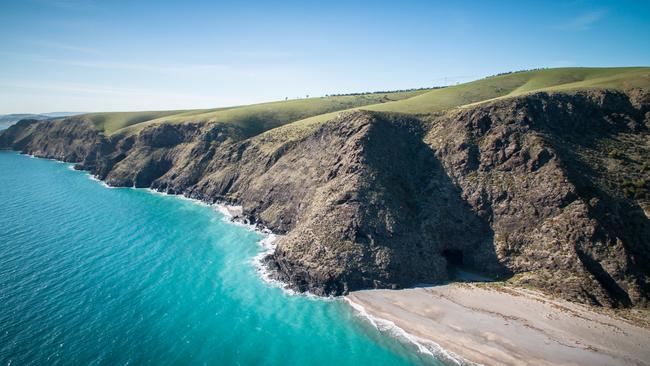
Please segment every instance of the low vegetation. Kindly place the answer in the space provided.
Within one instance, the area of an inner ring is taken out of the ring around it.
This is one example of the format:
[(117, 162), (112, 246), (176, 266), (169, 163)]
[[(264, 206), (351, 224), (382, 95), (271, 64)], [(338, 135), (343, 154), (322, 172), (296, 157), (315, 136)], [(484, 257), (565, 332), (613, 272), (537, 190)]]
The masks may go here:
[(396, 101), (412, 97), (424, 93), (427, 89), (418, 90), (399, 91), (380, 93), (368, 93), (340, 96), (334, 96), (300, 99), (214, 109), (164, 111), (94, 113), (81, 116), (86, 119), (90, 119), (96, 127), (108, 134), (121, 130), (125, 132), (136, 132), (150, 124), (161, 123), (205, 122), (216, 123), (229, 123), (240, 127), (249, 137), (265, 131), (288, 123), (318, 115), (330, 113), (357, 107)]
[(108, 134), (117, 132), (130, 133), (136, 132), (149, 125), (159, 123), (182, 123), (186, 122), (227, 123), (237, 125), (248, 137), (263, 134), (258, 141), (273, 141), (298, 138), (342, 112), (357, 109), (415, 114), (427, 114), (502, 98), (518, 96), (526, 93), (541, 92), (568, 91), (592, 88), (625, 89), (650, 86), (650, 68), (644, 67), (624, 68), (573, 68), (539, 69), (504, 73), (479, 80), (454, 86), (381, 92), (356, 93), (299, 99), (214, 109), (160, 111), (94, 113), (83, 115), (83, 119), (89, 119), (99, 129)]
[[(459, 85), (433, 89), (410, 98), (406, 98), (393, 102), (364, 106), (358, 109), (414, 114), (429, 114), (460, 107), (469, 106), (498, 99), (518, 96), (529, 93), (540, 92), (573, 91), (598, 88), (603, 89), (626, 89), (644, 87), (650, 87), (650, 67), (632, 67), (630, 68), (573, 68), (539, 69), (506, 73)], [(267, 132), (256, 139), (272, 145), (267, 149), (272, 149), (281, 141), (296, 139), (302, 137), (324, 122), (335, 117), (337, 112), (310, 117)]]

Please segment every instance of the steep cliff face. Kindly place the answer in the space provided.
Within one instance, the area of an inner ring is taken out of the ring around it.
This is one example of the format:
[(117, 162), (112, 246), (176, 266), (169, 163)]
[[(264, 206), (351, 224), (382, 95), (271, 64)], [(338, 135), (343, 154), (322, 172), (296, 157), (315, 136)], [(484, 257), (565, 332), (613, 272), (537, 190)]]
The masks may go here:
[(105, 144), (106, 140), (102, 134), (95, 130), (92, 124), (71, 116), (63, 122), (62, 120), (22, 120), (0, 134), (0, 148), (9, 148), (40, 157), (44, 157), (69, 162), (79, 162), (85, 158), (99, 145)]
[(422, 138), (426, 132), (418, 121), (408, 117), (366, 113), (343, 116), (339, 122), (327, 124), (304, 142), (331, 157), (324, 175), (325, 179), (314, 196), (305, 202), (307, 209), (296, 226), (280, 243), (272, 259), (281, 279), (294, 284), (300, 289), (320, 293), (343, 293), (353, 289), (372, 287), (400, 287), (448, 279), (446, 256), (450, 253), (467, 252), (465, 260), (471, 265), (480, 265), (480, 269), (494, 275), (504, 274), (505, 270), (498, 262), (491, 244), (491, 231), (488, 225), (480, 220), (462, 199), (430, 147), (423, 142)]
[[(636, 304), (647, 304), (650, 238), (650, 220), (640, 205), (648, 205), (648, 193), (650, 150), (648, 142), (648, 95), (636, 92), (630, 95), (608, 92), (596, 92), (571, 95), (534, 95), (456, 112), (430, 121), (432, 126), (425, 140), (435, 149), (454, 182), (462, 191), (462, 197), (494, 231), (494, 247), (500, 262), (517, 275), (515, 281), (536, 286), (575, 300), (612, 306)], [(639, 195), (630, 198), (616, 181), (623, 177), (635, 180)], [(614, 157), (610, 151), (627, 151)]]
[(600, 91), (569, 94), (535, 94), (424, 117), (359, 111), (340, 115), (300, 139), (282, 142), (270, 150), (254, 139), (246, 139), (238, 128), (223, 124), (163, 124), (148, 126), (135, 135), (105, 135), (73, 119), (43, 122), (22, 122), (0, 135), (0, 147), (17, 149), (30, 154), (76, 162), (111, 185), (146, 187), (212, 202), (221, 201), (242, 204), (245, 215), (283, 235), (275, 252), (266, 261), (277, 277), (298, 289), (321, 294), (340, 294), (359, 288), (394, 288), (449, 279), (449, 264), (462, 265), (491, 276), (533, 286), (576, 301), (611, 306), (648, 305), (650, 261), (650, 222), (647, 215), (650, 199), (650, 95), (644, 91), (632, 91), (628, 93)]

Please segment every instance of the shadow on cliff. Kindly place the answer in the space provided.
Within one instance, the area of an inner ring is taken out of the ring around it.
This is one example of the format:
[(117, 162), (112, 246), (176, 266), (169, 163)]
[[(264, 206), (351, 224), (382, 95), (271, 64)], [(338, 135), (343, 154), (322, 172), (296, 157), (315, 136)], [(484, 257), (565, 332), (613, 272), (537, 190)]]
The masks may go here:
[(648, 252), (650, 233), (650, 220), (636, 201), (621, 194), (622, 189), (612, 188), (618, 184), (611, 178), (625, 176), (625, 171), (614, 166), (607, 168), (600, 162), (608, 158), (603, 148), (608, 145), (616, 150), (627, 152), (628, 148), (619, 140), (619, 134), (624, 133), (637, 135), (649, 133), (644, 120), (645, 110), (635, 108), (626, 94), (614, 92), (604, 92), (599, 104), (585, 96), (574, 97), (571, 101), (575, 109), (586, 111), (580, 119), (566, 114), (567, 108), (556, 107), (544, 111), (547, 118), (532, 125), (541, 132), (559, 154), (567, 177), (575, 185), (577, 194), (587, 205), (590, 217), (597, 221), (596, 230), (590, 243), (576, 243), (575, 250), (584, 267), (607, 292), (612, 306), (629, 306), (643, 302), (650, 296), (650, 285), (645, 280), (650, 274), (650, 256)]
[[(650, 295), (650, 285), (643, 279), (650, 275), (650, 259), (648, 255), (648, 238), (650, 238), (650, 223), (643, 210), (634, 200), (612, 194), (597, 183), (602, 179), (597, 169), (584, 161), (583, 157), (572, 148), (559, 148), (566, 168), (567, 177), (575, 184), (577, 193), (588, 205), (589, 215), (598, 221), (597, 229), (591, 241), (603, 243), (605, 247), (577, 245), (575, 249), (581, 262), (607, 292), (611, 298), (613, 305), (629, 306)], [(631, 299), (628, 287), (636, 287), (641, 296)], [(625, 277), (633, 277), (635, 284), (626, 283)]]
[[(512, 274), (498, 259), (494, 245), (494, 233), (487, 221), (479, 216), (462, 197), (460, 188), (455, 185), (432, 148), (423, 141), (425, 132), (420, 122), (409, 117), (376, 113), (375, 126), (366, 143), (366, 161), (374, 177), (372, 191), (383, 192), (375, 210), (365, 210), (370, 215), (377, 215), (390, 225), (366, 229), (390, 229), (383, 234), (387, 239), (385, 243), (394, 254), (389, 271), (401, 287), (423, 284), (443, 283), (450, 280), (468, 279), (465, 274), (474, 273), (479, 275), (468, 277), (502, 279)], [(364, 235), (358, 235), (356, 240), (363, 240)], [(382, 216), (383, 209), (389, 212)], [(371, 245), (368, 239), (366, 245)]]

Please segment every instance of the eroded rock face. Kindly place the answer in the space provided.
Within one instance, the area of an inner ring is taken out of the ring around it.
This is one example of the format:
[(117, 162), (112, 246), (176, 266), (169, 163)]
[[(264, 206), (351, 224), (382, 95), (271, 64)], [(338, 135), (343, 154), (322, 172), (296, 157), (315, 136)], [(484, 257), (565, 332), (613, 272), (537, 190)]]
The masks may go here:
[(623, 196), (620, 188), (610, 182), (618, 175), (625, 174), (624, 169), (606, 155), (607, 146), (618, 146), (620, 136), (626, 136), (646, 147), (634, 158), (639, 165), (649, 160), (648, 132), (644, 120), (649, 105), (627, 95), (612, 92), (549, 95), (539, 94), (456, 112), (430, 121), (432, 126), (425, 140), (435, 148), (447, 171), (462, 191), (461, 196), (494, 231), (494, 247), (500, 262), (518, 276), (514, 279), (523, 284), (529, 284), (574, 300), (611, 306), (638, 304), (647, 305), (650, 233), (650, 223), (637, 201)]
[(93, 128), (92, 123), (73, 117), (69, 117), (66, 122), (49, 120), (22, 120), (0, 133), (0, 148), (8, 148), (20, 151), (27, 154), (69, 162), (79, 162), (87, 157), (99, 146), (106, 143), (104, 136)]
[(335, 295), (362, 288), (394, 288), (448, 280), (448, 263), (455, 262), (496, 278), (509, 278), (523, 285), (530, 285), (574, 301), (611, 306), (648, 305), (650, 260), (650, 225), (646, 213), (650, 199), (649, 93), (637, 90), (627, 93), (602, 91), (567, 94), (537, 94), (456, 110), (433, 116), (410, 116), (361, 111), (342, 114), (298, 141), (285, 142), (271, 151), (233, 126), (213, 124), (150, 125), (135, 135), (105, 136), (86, 124), (73, 120), (19, 123), (0, 135), (0, 146), (40, 156), (74, 161), (111, 185), (146, 187), (212, 202), (221, 201), (242, 204), (244, 215), (282, 235), (276, 251), (266, 261), (278, 277), (300, 291)]
[(314, 163), (326, 168), (320, 186), (304, 204), (306, 208), (296, 225), (280, 243), (271, 261), (278, 270), (279, 278), (294, 284), (301, 290), (308, 290), (320, 294), (341, 294), (353, 289), (373, 287), (401, 287), (447, 279), (447, 265), (443, 252), (457, 250), (466, 253), (465, 260), (470, 264), (481, 264), (481, 269), (495, 275), (503, 274), (505, 270), (497, 261), (491, 242), (491, 231), (488, 225), (480, 220), (462, 199), (430, 147), (423, 142), (424, 130), (418, 121), (407, 117), (365, 113), (358, 113), (341, 117), (339, 121), (327, 124), (280, 160), (299, 156), (303, 159), (312, 159), (316, 150), (330, 159), (324, 162), (322, 157)]

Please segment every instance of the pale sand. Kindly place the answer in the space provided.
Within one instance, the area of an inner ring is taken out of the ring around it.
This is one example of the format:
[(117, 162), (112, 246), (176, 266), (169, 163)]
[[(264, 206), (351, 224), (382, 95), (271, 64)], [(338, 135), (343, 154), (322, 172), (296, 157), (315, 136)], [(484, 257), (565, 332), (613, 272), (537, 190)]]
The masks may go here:
[(434, 342), (444, 349), (475, 363), (490, 365), (650, 365), (650, 330), (633, 325), (623, 320), (592, 311), (588, 307), (549, 298), (529, 290), (506, 288), (497, 291), (492, 287), (463, 284), (448, 285), (404, 290), (371, 290), (354, 292), (347, 296), (348, 300), (363, 307), (370, 316), (389, 321), (413, 336)]

